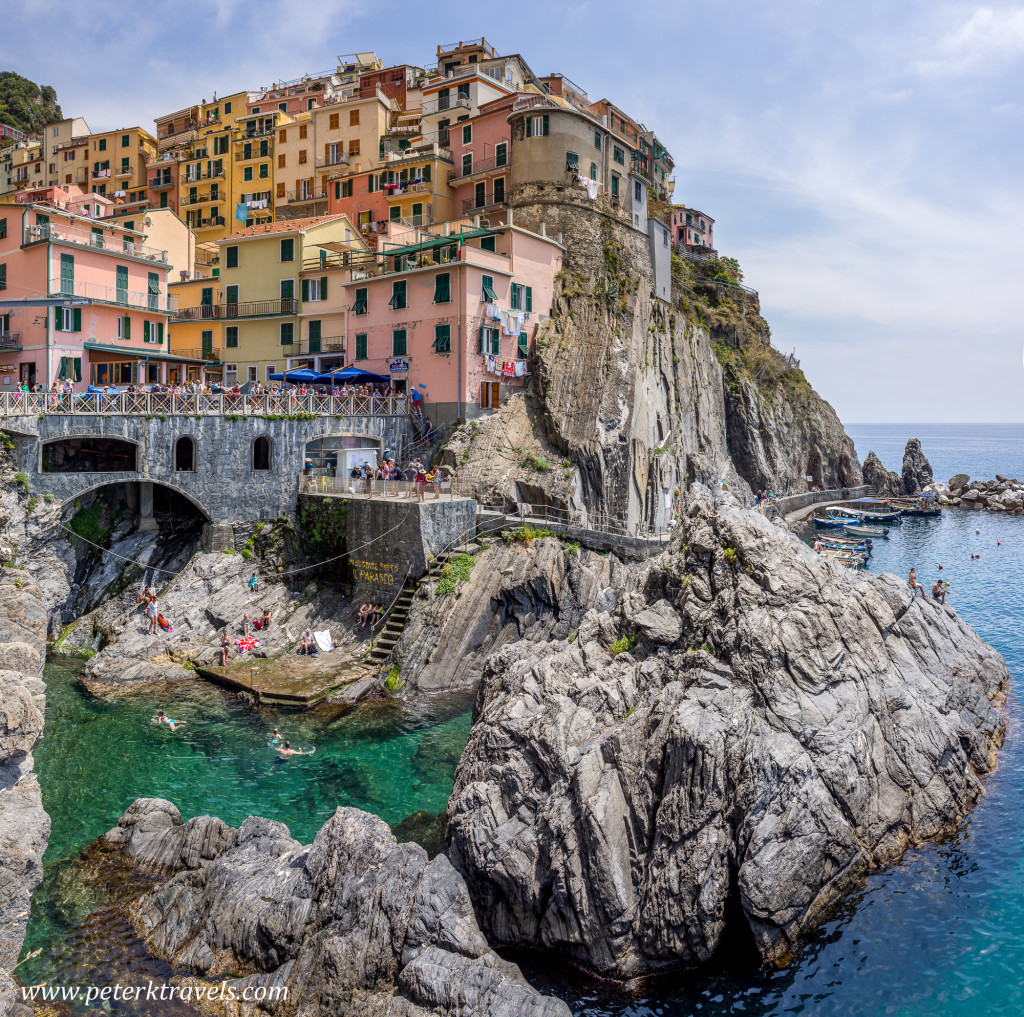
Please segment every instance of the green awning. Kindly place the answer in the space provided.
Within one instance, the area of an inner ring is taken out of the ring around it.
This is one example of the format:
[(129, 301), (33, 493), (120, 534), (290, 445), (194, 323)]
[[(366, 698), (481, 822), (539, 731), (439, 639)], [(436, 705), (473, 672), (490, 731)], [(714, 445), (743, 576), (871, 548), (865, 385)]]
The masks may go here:
[(410, 254), (434, 248), (455, 245), (461, 240), (473, 239), (487, 235), (496, 235), (498, 231), (484, 228), (476, 228), (457, 234), (453, 233), (448, 236), (438, 237), (432, 240), (385, 250), (378, 252), (383, 256), (389, 257)]
[(136, 357), (140, 359), (156, 359), (184, 363), (204, 364), (209, 363), (201, 358), (193, 358), (174, 355), (173, 353), (164, 353), (153, 351), (134, 349), (128, 349), (121, 347), (109, 346), (97, 343), (86, 342), (82, 345), (86, 350)]

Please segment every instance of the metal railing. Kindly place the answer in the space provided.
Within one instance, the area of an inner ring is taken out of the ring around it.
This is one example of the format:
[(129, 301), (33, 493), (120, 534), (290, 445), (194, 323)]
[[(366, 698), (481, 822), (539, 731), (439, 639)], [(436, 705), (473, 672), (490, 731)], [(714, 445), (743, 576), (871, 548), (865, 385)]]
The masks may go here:
[(323, 336), (318, 339), (302, 338), (291, 345), (298, 348), (288, 351), (289, 357), (323, 354), (338, 354), (343, 355), (346, 348), (346, 341), (345, 336)]
[(207, 229), (225, 226), (225, 218), (222, 216), (210, 217), (212, 218), (200, 219), (191, 224), (193, 229)]
[(114, 253), (164, 264), (168, 262), (167, 251), (128, 240), (118, 235), (112, 236), (102, 233), (95, 233), (60, 223), (42, 223), (26, 227), (23, 241), (25, 245), (45, 241), (62, 241), (99, 250), (109, 250)]
[(184, 178), (181, 182), (185, 184), (197, 183), (203, 180), (216, 180), (225, 176), (225, 171), (223, 165), (223, 159), (212, 161), (221, 163), (220, 171), (214, 170), (213, 172), (209, 172), (204, 169), (190, 175), (186, 174)]
[(315, 163), (315, 167), (326, 167), (340, 165), (349, 165), (349, 156), (345, 153), (340, 151), (334, 156), (316, 156)]
[(508, 167), (508, 154), (497, 158), (497, 156), (485, 159), (474, 159), (470, 169), (464, 172), (458, 168), (453, 173), (451, 177), (452, 181), (466, 178), (481, 173)]
[(286, 200), (290, 203), (299, 203), (311, 201), (326, 200), (327, 196), (326, 191), (318, 191), (314, 190), (304, 192), (292, 190), (286, 190), (285, 195)]
[[(63, 395), (55, 393), (25, 393), (15, 391), (0, 393), (0, 416), (27, 414), (94, 414), (149, 415), (252, 416), (269, 415), (290, 416), (304, 414), (327, 417), (392, 417), (409, 415), (411, 401), (405, 396), (338, 395), (291, 392), (270, 392), (259, 395), (207, 394), (148, 392), (107, 394), (81, 392)], [(145, 351), (132, 350), (137, 356)]]
[(22, 339), (21, 332), (0, 332), (0, 349), (13, 350), (22, 350)]
[(422, 115), (427, 116), (460, 108), (471, 109), (471, 101), (469, 97), (463, 96), (454, 96), (444, 100), (439, 97), (433, 100), (429, 100), (423, 104), (422, 111)]
[(141, 308), (161, 314), (174, 313), (177, 308), (177, 299), (168, 295), (131, 290), (79, 280), (58, 280), (52, 282), (49, 294), (49, 298), (76, 297), (124, 306)]
[(98, 170), (93, 170), (92, 174), (93, 178), (98, 179), (103, 179), (111, 177), (111, 170), (108, 168)]
[(220, 348), (196, 348), (180, 349), (176, 347), (169, 351), (170, 355), (185, 358), (191, 360), (202, 360), (212, 362), (220, 362)]
[(497, 198), (493, 193), (490, 195), (484, 195), (485, 199), (483, 203), (478, 203), (475, 197), (472, 199), (464, 199), (462, 203), (462, 210), (463, 214), (486, 210), (490, 208), (507, 205), (506, 195), (502, 194)]
[(149, 185), (151, 189), (160, 189), (174, 186), (174, 181), (170, 178), (163, 178), (159, 176), (151, 177)]
[(177, 309), (175, 321), (229, 319), (297, 314), (299, 301), (295, 298), (281, 298), (274, 300), (251, 301), (208, 305), (201, 305)]
[(196, 205), (210, 202), (218, 202), (226, 200), (226, 196), (219, 193), (211, 193), (208, 195), (185, 195), (180, 198), (180, 206), (187, 206)]

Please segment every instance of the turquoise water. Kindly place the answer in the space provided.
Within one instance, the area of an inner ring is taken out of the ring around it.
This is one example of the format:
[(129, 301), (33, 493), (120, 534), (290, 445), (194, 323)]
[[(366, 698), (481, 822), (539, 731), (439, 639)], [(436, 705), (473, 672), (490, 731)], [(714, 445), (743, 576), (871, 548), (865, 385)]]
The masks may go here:
[[(730, 970), (727, 957), (717, 969), (649, 983), (632, 993), (622, 993), (581, 980), (555, 981), (526, 957), (523, 966), (540, 987), (564, 996), (576, 1014), (591, 1017), (682, 1017), (686, 1015), (773, 1015), (805, 1013), (820, 1017), (892, 1015), (896, 1017), (1018, 1017), (1024, 1010), (1024, 936), (1024, 741), (1020, 737), (1020, 680), (1024, 667), (1020, 628), (1024, 610), (1024, 518), (948, 510), (941, 519), (908, 520), (885, 541), (876, 541), (868, 569), (905, 576), (913, 565), (927, 590), (940, 575), (951, 583), (950, 603), (1005, 657), (1013, 677), (1009, 731), (997, 772), (986, 781), (986, 792), (962, 829), (944, 842), (908, 852), (902, 863), (871, 876), (836, 916), (812, 934), (788, 969), (775, 972)], [(889, 468), (899, 468), (907, 436), (920, 437), (940, 479), (960, 470), (990, 477), (996, 472), (1024, 478), (1024, 427), (946, 427), (939, 425), (848, 427), (862, 456), (873, 447)], [(965, 430), (960, 452), (955, 435)], [(929, 427), (939, 436), (933, 445)]]
[[(76, 683), (77, 662), (51, 658), (45, 669), (48, 696), (45, 736), (35, 756), (45, 806), (52, 820), (52, 834), (44, 860), (44, 881), (35, 898), (24, 954), (42, 946), (43, 953), (23, 964), (18, 973), (26, 983), (103, 981), (102, 961), (59, 946), (93, 904), (88, 894), (67, 885), (69, 862), (96, 837), (112, 827), (135, 797), (152, 796), (171, 799), (186, 819), (206, 812), (236, 826), (251, 814), (283, 821), (297, 839), (307, 844), (338, 805), (351, 805), (373, 812), (394, 826), (420, 810), (437, 815), (445, 809), (452, 786), (455, 766), (468, 737), (472, 696), (424, 697), (411, 706), (400, 700), (379, 700), (345, 713), (327, 706), (305, 713), (261, 711), (200, 681), (170, 697), (140, 696), (109, 703), (85, 695)], [(270, 736), (275, 725), (294, 747), (315, 748), (313, 756), (294, 756), (279, 765)], [(149, 723), (158, 707), (187, 724), (177, 734)]]

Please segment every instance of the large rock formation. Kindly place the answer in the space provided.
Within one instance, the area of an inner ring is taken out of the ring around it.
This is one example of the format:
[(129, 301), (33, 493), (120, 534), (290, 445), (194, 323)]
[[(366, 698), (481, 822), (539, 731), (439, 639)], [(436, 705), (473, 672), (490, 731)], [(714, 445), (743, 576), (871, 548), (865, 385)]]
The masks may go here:
[[(110, 870), (139, 868), (168, 877), (165, 882), (128, 905), (133, 925), (151, 953), (182, 973), (174, 982), (204, 988), (222, 983), (239, 1001), (207, 1003), (205, 1012), (241, 1015), (260, 1013), (373, 1017), (570, 1017), (565, 1003), (537, 994), (514, 966), (495, 955), (479, 931), (465, 884), (443, 854), (430, 861), (419, 845), (397, 843), (384, 821), (355, 809), (339, 808), (308, 847), (297, 843), (283, 824), (250, 817), (237, 830), (206, 815), (184, 822), (171, 802), (142, 798), (87, 852), (86, 864)], [(287, 989), (287, 997), (255, 1004), (242, 999), (246, 989)]]
[(900, 497), (904, 495), (904, 487), (901, 475), (886, 469), (874, 451), (870, 451), (864, 462), (862, 467), (864, 482), (869, 488), (873, 496), (881, 498)]
[(933, 483), (933, 475), (931, 466), (923, 452), (920, 440), (913, 437), (908, 440), (905, 450), (902, 467), (902, 477), (905, 495), (913, 497), (919, 495), (927, 486)]
[(482, 924), (492, 941), (557, 949), (597, 972), (622, 977), (708, 961), (730, 929), (752, 943), (763, 959), (783, 960), (804, 931), (822, 918), (868, 869), (899, 857), (907, 845), (952, 829), (981, 791), (1004, 733), (1005, 664), (948, 606), (913, 597), (905, 581), (889, 576), (847, 572), (754, 513), (726, 507), (715, 513), (708, 493), (697, 485), (669, 553), (647, 566), (645, 593), (627, 593), (612, 612), (589, 611), (574, 640), (506, 646), (488, 662), (448, 810), (449, 856), (468, 882)]

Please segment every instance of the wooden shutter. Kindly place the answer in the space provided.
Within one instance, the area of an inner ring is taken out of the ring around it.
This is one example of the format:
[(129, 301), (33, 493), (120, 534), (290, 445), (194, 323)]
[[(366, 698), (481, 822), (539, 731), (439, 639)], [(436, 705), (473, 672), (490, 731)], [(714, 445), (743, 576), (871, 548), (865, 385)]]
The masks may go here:
[(144, 324), (143, 338), (144, 342), (150, 342), (150, 322), (145, 319)]
[(532, 295), (532, 287), (527, 286), (525, 289), (525, 305), (524, 310), (527, 312), (532, 312), (533, 308)]
[(54, 330), (63, 330), (63, 308), (58, 306), (54, 308)]
[(73, 311), (73, 332), (81, 332), (81, 318), (82, 312), (80, 308), (75, 308)]
[(328, 277), (320, 277), (320, 300), (322, 301), (326, 300), (327, 290), (327, 285)]
[(126, 315), (124, 318), (124, 327), (123, 331), (125, 340), (130, 339), (131, 335), (130, 325), (131, 323), (130, 317)]
[(304, 303), (309, 301), (309, 279), (301, 279), (301, 298)]

